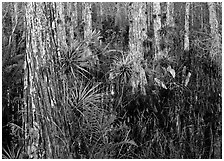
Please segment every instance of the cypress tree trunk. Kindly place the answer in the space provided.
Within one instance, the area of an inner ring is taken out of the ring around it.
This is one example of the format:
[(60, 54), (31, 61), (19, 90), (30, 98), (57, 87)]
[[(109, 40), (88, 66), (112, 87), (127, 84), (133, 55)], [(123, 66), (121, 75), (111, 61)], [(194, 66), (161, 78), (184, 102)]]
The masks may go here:
[[(103, 29), (103, 16), (104, 18), (103, 11), (103, 6), (102, 2), (96, 2), (95, 5), (92, 6), (93, 15), (92, 18), (94, 21), (94, 17), (95, 19), (95, 23), (93, 22), (94, 24), (94, 30), (95, 28), (98, 33), (98, 31), (102, 33)], [(102, 44), (102, 39), (99, 39), (99, 44), (97, 45), (101, 46)], [(95, 15), (95, 17), (93, 16)]]
[(167, 2), (167, 26), (169, 26), (174, 27), (175, 23), (174, 25), (174, 2)]
[(68, 3), (67, 14), (68, 15), (67, 19), (68, 17), (67, 22), (67, 26), (71, 26), (69, 30), (70, 40), (70, 42), (72, 42), (71, 40), (73, 40), (77, 38), (78, 34), (77, 30), (76, 29), (78, 25), (78, 17), (77, 6), (77, 2), (70, 2)]
[(148, 2), (146, 3), (147, 9), (147, 19), (148, 27), (148, 31), (151, 30), (152, 30), (153, 26), (152, 24), (153, 18), (152, 14), (153, 15), (152, 7), (153, 9), (153, 3), (152, 2)]
[[(23, 121), (23, 127), (25, 131), (25, 150), (30, 158), (57, 158), (61, 157), (61, 151), (63, 151), (65, 159), (68, 157), (66, 152), (69, 148), (69, 139), (65, 139), (63, 145), (62, 142), (63, 136), (69, 136), (66, 128), (66, 123), (65, 114), (62, 112), (64, 107), (61, 105), (60, 84), (59, 85), (60, 76), (56, 70), (57, 69), (55, 63), (60, 61), (60, 53), (68, 46), (66, 42), (65, 26), (64, 5), (63, 3), (27, 3), (26, 8), (26, 51), (24, 83), (24, 100), (25, 98)], [(62, 150), (62, 144), (64, 148)]]
[(66, 37), (65, 21), (65, 17), (64, 13), (65, 11), (63, 2), (56, 2), (55, 7), (56, 5), (56, 11), (55, 9), (56, 14), (55, 17), (56, 15), (56, 20), (58, 21), (54, 22), (53, 22), (55, 26), (58, 30), (58, 32), (56, 32), (56, 34), (60, 39), (58, 46), (65, 48), (67, 48)]
[(203, 29), (204, 27), (204, 8), (203, 10), (204, 3), (199, 3), (201, 4), (200, 7), (200, 19), (201, 23), (200, 28)]
[(147, 24), (146, 7), (146, 3), (135, 2), (130, 4), (129, 21), (130, 28), (129, 31), (129, 47), (131, 56), (134, 61), (134, 70), (137, 72), (134, 72), (138, 75), (133, 76), (132, 83), (133, 91), (134, 93), (136, 89), (140, 84), (141, 92), (142, 94), (146, 94), (145, 87), (144, 87), (147, 83), (147, 82), (144, 69), (141, 66), (141, 62), (142, 62), (144, 58), (143, 51), (144, 53), (143, 46), (143, 41), (147, 39), (147, 34), (146, 36), (147, 28)]
[[(173, 46), (173, 42), (170, 36), (169, 35), (169, 31), (170, 27), (174, 28), (175, 24), (174, 19), (174, 2), (167, 2), (167, 6), (166, 19), (166, 24), (168, 31), (168, 32), (165, 36), (164, 38), (163, 36), (163, 41), (165, 41), (166, 46), (164, 50), (164, 51), (167, 55), (171, 49), (171, 45), (172, 46)], [(166, 44), (170, 44), (170, 45), (168, 45)], [(172, 43), (172, 45), (171, 44)]]
[(153, 14), (154, 30), (155, 46), (155, 59), (159, 59), (157, 58), (160, 57), (161, 52), (160, 43), (160, 38), (161, 40), (160, 36), (159, 31), (161, 28), (161, 12), (160, 3), (158, 2), (154, 2), (153, 5)]
[(84, 27), (84, 39), (88, 37), (90, 34), (91, 36), (92, 30), (92, 17), (91, 13), (92, 15), (92, 9), (91, 4), (90, 2), (87, 2), (83, 3), (84, 8), (83, 9), (83, 19), (85, 24)]
[(122, 45), (122, 47), (125, 51), (125, 47), (129, 44), (127, 44), (127, 40), (125, 38), (126, 34), (127, 36), (127, 31), (126, 31), (128, 23), (127, 18), (127, 10), (126, 3), (124, 2), (119, 2), (116, 4), (116, 8), (115, 23), (115, 28), (117, 31), (117, 32), (121, 33), (121, 37), (117, 43), (116, 44), (117, 47), (115, 48), (120, 48), (120, 45)]
[[(27, 35), (26, 38), (26, 62), (25, 66), (26, 72), (24, 83), (25, 99), (25, 114), (24, 118), (25, 138), (25, 147), (30, 159), (31, 158), (35, 158), (35, 159), (39, 158), (38, 153), (38, 149), (43, 148), (40, 139), (41, 137), (45, 138), (49, 138), (49, 136), (41, 136), (45, 133), (46, 127), (45, 129), (41, 128), (41, 124), (43, 124), (43, 115), (41, 115), (43, 108), (51, 108), (51, 98), (48, 97), (47, 91), (47, 85), (44, 79), (47, 77), (45, 68), (46, 70), (47, 56), (48, 56), (47, 51), (49, 48), (47, 44), (47, 40), (49, 36), (47, 32), (44, 32), (47, 27), (47, 20), (42, 9), (44, 3), (27, 3), (26, 10)], [(50, 141), (47, 142), (48, 151), (46, 155), (50, 157), (52, 154)], [(45, 101), (41, 103), (40, 99)], [(46, 125), (49, 124), (45, 122)]]
[(122, 2), (118, 2), (116, 5), (116, 9), (115, 22), (115, 26), (117, 26), (120, 30), (124, 32), (126, 28), (127, 21), (126, 14), (126, 3)]
[(222, 66), (221, 63), (222, 65), (221, 59), (222, 61), (221, 48), (221, 39), (219, 35), (218, 26), (218, 22), (216, 12), (216, 4), (214, 2), (210, 2), (208, 3), (209, 11), (209, 21), (210, 25), (211, 33), (213, 39), (212, 43), (212, 47), (210, 53), (210, 57), (216, 61), (220, 67)]
[(184, 49), (185, 51), (189, 51), (189, 20), (190, 6), (190, 2), (188, 3), (187, 1), (185, 9), (186, 12), (185, 15), (185, 30), (184, 45)]

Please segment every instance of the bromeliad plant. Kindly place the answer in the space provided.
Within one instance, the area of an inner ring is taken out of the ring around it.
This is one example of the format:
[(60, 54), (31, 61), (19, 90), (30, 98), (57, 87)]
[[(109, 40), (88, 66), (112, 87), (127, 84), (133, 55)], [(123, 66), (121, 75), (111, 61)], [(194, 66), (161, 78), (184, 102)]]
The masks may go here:
[(77, 79), (81, 77), (85, 77), (85, 78), (89, 79), (89, 74), (91, 77), (92, 73), (91, 74), (90, 69), (96, 69), (96, 65), (97, 66), (99, 61), (97, 55), (94, 55), (96, 54), (92, 52), (90, 46), (95, 45), (99, 39), (100, 37), (100, 33), (93, 30), (92, 35), (91, 35), (82, 41), (74, 40), (72, 44), (71, 42), (71, 46), (68, 46), (68, 47), (61, 50), (60, 67), (61, 68), (63, 73), (70, 75), (71, 74), (75, 75)]
[[(122, 101), (122, 98), (124, 94), (124, 90), (125, 86), (129, 83), (132, 73), (132, 67), (133, 61), (129, 56), (125, 56), (125, 53), (121, 52), (120, 52), (122, 56), (120, 57), (116, 57), (113, 62), (112, 66), (109, 72), (109, 79), (112, 86), (113, 91), (111, 91), (115, 97), (113, 104), (115, 105), (114, 109), (115, 109), (119, 106)], [(115, 94), (115, 90), (117, 94), (116, 96)]]
[[(123, 97), (131, 94), (131, 92), (128, 92), (133, 84), (132, 82), (133, 82), (139, 78), (135, 77), (134, 62), (135, 60), (129, 55), (131, 54), (121, 53), (123, 55), (119, 58), (115, 59), (110, 70), (110, 72), (109, 79), (112, 84), (114, 88), (112, 89), (118, 94), (114, 95), (115, 97), (113, 104), (114, 104), (114, 109), (117, 110), (117, 108), (122, 106)], [(122, 109), (121, 109), (117, 111), (120, 113)]]
[(113, 80), (115, 79), (119, 81), (118, 82), (122, 84), (126, 84), (130, 82), (129, 81), (131, 77), (132, 71), (133, 59), (131, 59), (130, 55), (125, 56), (124, 53), (121, 52), (122, 55), (120, 59), (118, 58), (114, 60), (112, 67), (110, 71), (110, 78), (108, 79)]

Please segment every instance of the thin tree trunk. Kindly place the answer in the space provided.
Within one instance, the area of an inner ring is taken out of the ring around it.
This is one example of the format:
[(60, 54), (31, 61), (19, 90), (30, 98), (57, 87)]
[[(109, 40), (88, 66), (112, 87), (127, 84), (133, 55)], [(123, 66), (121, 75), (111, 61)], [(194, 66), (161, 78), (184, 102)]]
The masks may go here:
[(61, 47), (66, 48), (67, 48), (66, 37), (65, 21), (64, 11), (65, 13), (65, 11), (63, 2), (56, 2), (56, 14), (57, 18), (56, 16), (57, 21), (55, 25), (57, 26), (54, 26), (58, 28), (57, 36), (60, 37), (61, 41), (60, 40), (58, 45)]
[(221, 49), (221, 39), (219, 35), (217, 15), (216, 14), (216, 4), (213, 2), (208, 2), (209, 12), (209, 21), (210, 25), (211, 33), (213, 39), (212, 44), (212, 48), (210, 52), (210, 57), (216, 61), (219, 65), (221, 68), (221, 61), (222, 59), (221, 52), (222, 54)]
[[(68, 4), (67, 13), (68, 11), (67, 16), (68, 14), (67, 26), (71, 26), (69, 30), (70, 40), (73, 40), (77, 38), (78, 34), (77, 30), (76, 32), (76, 28), (78, 25), (78, 17), (77, 6), (77, 2), (69, 2)], [(71, 43), (73, 42), (71, 41), (70, 41)]]
[[(11, 18), (12, 18), (12, 31), (10, 36), (9, 43), (11, 45), (8, 45), (9, 49), (7, 50), (10, 52), (11, 56), (14, 56), (18, 53), (14, 52), (17, 51), (17, 45), (18, 43), (16, 41), (16, 33), (15, 33), (18, 26), (18, 3), (12, 3), (13, 7), (13, 14)], [(14, 105), (10, 105), (9, 108), (11, 109), (11, 119), (12, 123), (15, 123), (16, 120), (15, 119), (16, 116), (15, 113), (17, 110)], [(11, 102), (8, 104), (11, 104), (12, 101), (10, 100), (10, 96), (8, 101)], [(11, 130), (14, 131), (14, 127), (12, 127)]]
[[(166, 23), (167, 29), (171, 27), (173, 28), (175, 26), (174, 17), (174, 2), (167, 2), (167, 10), (166, 19)], [(169, 34), (168, 32), (163, 38), (166, 43), (166, 44), (170, 44), (171, 44), (172, 40), (171, 42)], [(166, 53), (167, 56), (170, 50), (170, 46), (168, 45), (166, 45), (165, 50), (164, 48), (164, 52)], [(173, 44), (172, 45), (173, 47)]]
[(161, 52), (160, 43), (160, 38), (161, 40), (160, 36), (159, 31), (161, 28), (161, 12), (160, 3), (158, 2), (154, 2), (153, 5), (153, 14), (154, 30), (155, 46), (155, 59), (159, 59), (157, 58), (160, 57)]
[(204, 3), (201, 3), (200, 8), (200, 15), (201, 25), (201, 29), (205, 28), (204, 27), (204, 10), (203, 9)]
[(89, 2), (84, 2), (83, 4), (84, 8), (83, 9), (83, 17), (85, 25), (84, 26), (84, 39), (85, 39), (91, 35), (92, 31), (92, 17), (91, 13), (92, 15), (92, 10), (91, 3)]
[[(97, 12), (96, 10), (97, 15), (96, 26), (97, 31), (98, 31), (102, 32), (103, 28), (102, 23), (103, 25), (103, 6), (102, 2), (97, 2), (96, 5)], [(102, 39), (99, 40), (99, 44), (101, 47), (102, 43)]]
[(146, 6), (147, 18), (147, 31), (151, 30), (150, 29), (150, 25), (152, 24), (150, 24), (151, 20), (150, 17), (151, 19), (151, 12), (150, 7), (151, 9), (150, 4), (150, 2), (146, 2)]
[(174, 14), (174, 2), (167, 2), (167, 26), (168, 26), (174, 27), (175, 23), (174, 25), (174, 16), (173, 18)]
[(117, 12), (116, 10), (115, 22), (115, 26), (119, 26), (118, 27), (121, 31), (125, 31), (127, 22), (126, 21), (126, 4), (123, 2), (119, 2), (116, 4)]
[(147, 10), (148, 16), (147, 14), (148, 19), (148, 23), (150, 23), (149, 27), (148, 25), (149, 28), (147, 29), (151, 30), (153, 27), (152, 23), (153, 21), (153, 3), (151, 2), (147, 2)]
[(185, 15), (185, 30), (184, 45), (184, 49), (185, 51), (189, 51), (189, 20), (190, 6), (190, 2), (188, 3), (187, 1), (185, 9), (186, 12)]
[(127, 18), (127, 10), (126, 3), (124, 2), (118, 2), (116, 5), (116, 9), (115, 22), (115, 26), (117, 30), (121, 33), (121, 37), (120, 42), (117, 42), (116, 44), (118, 49), (119, 48), (121, 44), (123, 48), (124, 50), (126, 43), (125, 45), (125, 41), (124, 37), (126, 33), (127, 35), (126, 31), (126, 27), (128, 23)]
[(194, 29), (194, 18), (195, 14), (194, 9), (195, 11), (195, 7), (194, 3), (191, 3), (190, 8), (191, 16), (190, 14), (191, 18), (192, 19), (188, 19), (191, 21), (191, 28)]
[(96, 28), (100, 31), (102, 30), (103, 14), (103, 7), (102, 2), (97, 2), (96, 5), (97, 12), (96, 10), (97, 16), (97, 24)]

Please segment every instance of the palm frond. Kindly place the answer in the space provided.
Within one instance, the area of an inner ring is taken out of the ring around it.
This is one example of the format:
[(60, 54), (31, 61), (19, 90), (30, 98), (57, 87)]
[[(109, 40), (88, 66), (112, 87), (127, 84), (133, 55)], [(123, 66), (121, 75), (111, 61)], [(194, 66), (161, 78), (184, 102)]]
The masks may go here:
[(100, 83), (94, 84), (92, 82), (88, 82), (86, 83), (83, 81), (80, 82), (74, 82), (70, 89), (71, 99), (70, 101), (74, 101), (72, 103), (76, 106), (75, 108), (81, 109), (85, 109), (91, 107), (98, 107), (101, 101), (102, 93), (100, 93), (100, 87), (99, 89)]
[(111, 79), (117, 79), (117, 78), (123, 82), (126, 83), (128, 82), (130, 78), (132, 73), (132, 69), (133, 61), (128, 54), (128, 56), (121, 55), (123, 56), (119, 59), (115, 60), (114, 59), (113, 66), (110, 71), (111, 74), (112, 72), (112, 76)]
[(69, 73), (73, 72), (73, 74), (76, 78), (77, 77), (83, 76), (87, 78), (91, 74), (89, 69), (95, 69), (95, 67), (98, 63), (99, 61), (97, 56), (91, 51), (90, 44), (94, 44), (98, 40), (100, 33), (95, 31), (92, 31), (94, 32), (88, 36), (90, 37), (88, 37), (82, 41), (75, 40), (72, 42), (70, 47), (61, 49), (61, 67), (64, 72), (68, 74)]
[(2, 151), (3, 149), (2, 159), (20, 159), (21, 158), (22, 150), (23, 147), (21, 146), (12, 146), (11, 150), (9, 147), (7, 149), (3, 148)]

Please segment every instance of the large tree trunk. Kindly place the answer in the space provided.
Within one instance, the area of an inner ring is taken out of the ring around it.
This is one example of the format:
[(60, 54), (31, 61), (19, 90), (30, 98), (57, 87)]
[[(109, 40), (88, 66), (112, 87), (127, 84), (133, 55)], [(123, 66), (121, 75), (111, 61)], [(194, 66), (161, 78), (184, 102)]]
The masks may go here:
[(161, 28), (161, 12), (160, 3), (158, 2), (154, 2), (153, 5), (153, 16), (154, 20), (153, 18), (154, 24), (154, 30), (155, 46), (155, 59), (159, 59), (157, 58), (160, 57), (161, 52), (160, 41), (161, 38), (160, 37), (159, 31)]
[[(62, 142), (63, 136), (67, 136), (68, 133), (65, 128), (66, 124), (64, 121), (64, 115), (66, 114), (61, 113), (63, 107), (60, 103), (60, 86), (58, 82), (61, 76), (57, 74), (55, 63), (60, 61), (60, 57), (59, 53), (67, 49), (66, 37), (65, 32), (64, 5), (61, 3), (27, 3), (26, 8), (26, 58), (25, 65), (24, 88), (24, 96), (25, 102), (24, 106), (23, 127), (25, 131), (25, 150), (30, 158), (58, 158), (63, 150), (64, 157), (68, 157), (65, 149), (69, 147), (68, 139), (64, 140), (66, 148), (62, 149)], [(56, 12), (58, 16), (53, 19)]]
[[(73, 26), (75, 22), (71, 23), (72, 19), (77, 17), (66, 10), (73, 7), (65, 3), (57, 2), (55, 3), (27, 3), (26, 10), (26, 54), (24, 86), (24, 91), (25, 105), (24, 103), (23, 127), (25, 131), (25, 150), (30, 158), (77, 158), (73, 137), (76, 130), (77, 125), (74, 121), (74, 114), (69, 103), (69, 98), (68, 93), (70, 80), (72, 76), (71, 72), (67, 75), (69, 71), (65, 66), (67, 61), (69, 59), (68, 55), (73, 53), (79, 43), (73, 41), (74, 37), (71, 35), (74, 30)], [(86, 45), (84, 53), (88, 53)], [(85, 54), (81, 55), (85, 58)], [(87, 62), (83, 62), (83, 64), (87, 64)]]
[[(44, 80), (46, 77), (46, 73), (42, 73), (46, 67), (47, 57), (47, 49), (50, 49), (47, 45), (47, 39), (49, 39), (49, 36), (47, 32), (43, 32), (47, 29), (47, 20), (42, 9), (44, 3), (27, 3), (26, 10), (27, 33), (26, 42), (26, 63), (25, 65), (26, 73), (24, 81), (24, 87), (25, 95), (24, 93), (25, 101), (25, 106), (24, 110), (26, 115), (24, 116), (25, 142), (25, 146), (26, 150), (25, 151), (29, 154), (29, 158), (33, 158), (38, 159), (38, 149), (44, 147), (41, 147), (41, 143), (40, 138), (42, 137), (46, 138), (49, 136), (42, 136), (45, 132), (46, 129), (40, 129), (43, 115), (41, 115), (42, 108), (51, 108), (50, 100), (51, 101), (47, 94), (47, 86)], [(47, 156), (51, 157), (50, 146), (51, 146), (50, 142), (47, 143), (49, 150)], [(46, 106), (44, 107), (40, 105), (44, 105), (40, 102), (40, 99), (44, 100)], [(38, 95), (38, 90), (41, 89), (42, 96)]]
[(186, 8), (185, 19), (185, 30), (184, 45), (184, 49), (185, 51), (189, 51), (189, 20), (190, 6), (190, 2), (188, 3), (187, 1), (186, 5), (185, 10)]
[(133, 92), (136, 92), (134, 91), (138, 88), (139, 84), (141, 89), (142, 94), (146, 94), (145, 87), (144, 87), (147, 83), (147, 82), (144, 69), (141, 66), (141, 62), (142, 62), (144, 58), (143, 51), (144, 51), (143, 46), (143, 41), (147, 39), (147, 34), (146, 36), (147, 28), (147, 24), (146, 7), (146, 3), (145, 3), (136, 2), (132, 3), (130, 7), (129, 18), (129, 23), (130, 27), (129, 32), (129, 48), (131, 56), (134, 61), (134, 71), (135, 69), (137, 74), (138, 73), (136, 76), (132, 76), (134, 77), (132, 81)]

